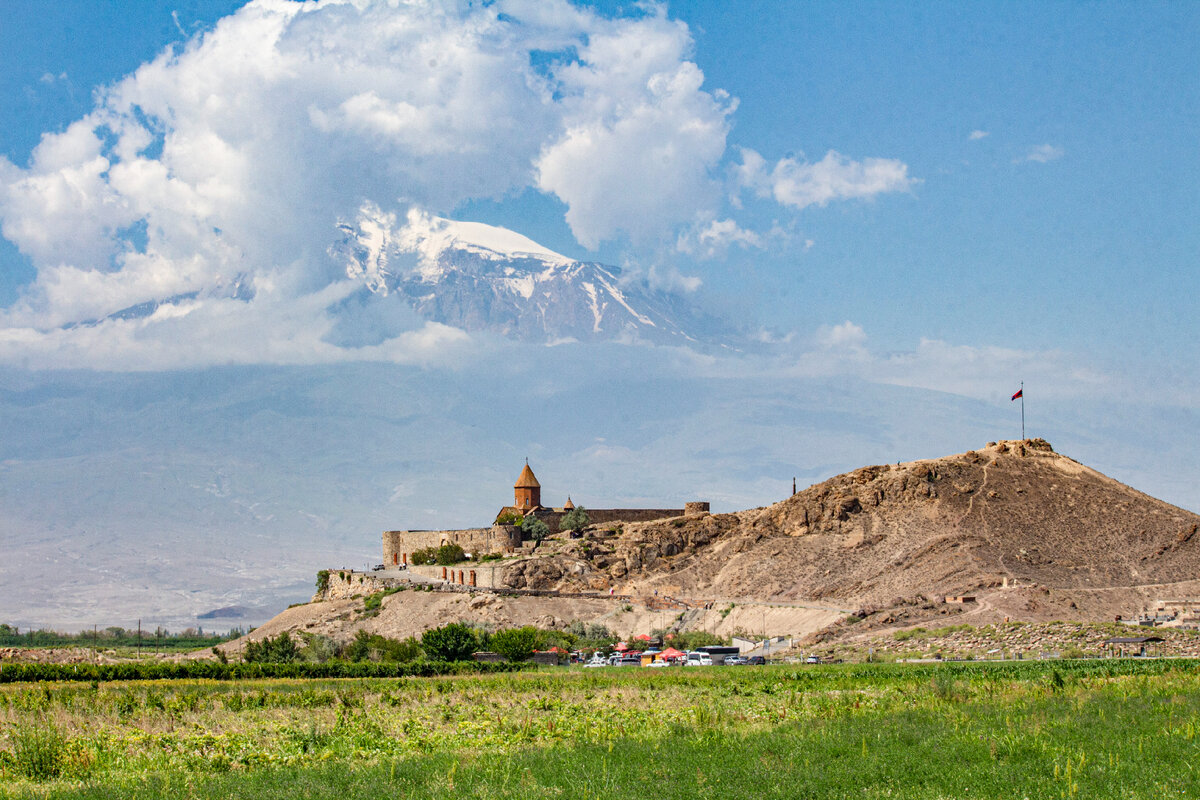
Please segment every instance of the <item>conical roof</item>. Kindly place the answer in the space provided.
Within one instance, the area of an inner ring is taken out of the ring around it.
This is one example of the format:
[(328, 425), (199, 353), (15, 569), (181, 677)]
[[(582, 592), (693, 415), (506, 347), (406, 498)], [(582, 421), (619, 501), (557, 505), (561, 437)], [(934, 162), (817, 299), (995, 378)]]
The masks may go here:
[(575, 506), (569, 496), (563, 508), (566, 510), (574, 510)]
[(528, 464), (526, 463), (513, 488), (540, 488), (540, 484)]

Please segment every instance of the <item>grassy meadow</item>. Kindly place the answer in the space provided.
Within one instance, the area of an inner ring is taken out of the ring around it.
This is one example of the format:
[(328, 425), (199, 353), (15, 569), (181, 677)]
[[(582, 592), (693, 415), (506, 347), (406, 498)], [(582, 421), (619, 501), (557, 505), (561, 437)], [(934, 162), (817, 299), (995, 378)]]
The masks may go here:
[(632, 668), (568, 669), (422, 678), (207, 681), (186, 680), (103, 683), (15, 683), (0, 686), (0, 798), (340, 798), (607, 798), (639, 792), (662, 798), (713, 796), (916, 798), (1200, 797), (1200, 662), (1177, 660), (1115, 660), (993, 664), (776, 666), (654, 670)]

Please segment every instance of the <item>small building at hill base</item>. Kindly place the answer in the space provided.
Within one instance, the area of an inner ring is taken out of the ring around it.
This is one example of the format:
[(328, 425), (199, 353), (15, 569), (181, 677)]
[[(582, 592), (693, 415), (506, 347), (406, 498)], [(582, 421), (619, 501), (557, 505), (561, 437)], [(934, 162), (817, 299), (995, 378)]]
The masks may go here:
[[(541, 504), (541, 486), (527, 462), (514, 485), (513, 504), (501, 508), (491, 526), (452, 530), (393, 530), (383, 532), (383, 562), (386, 567), (399, 567), (408, 565), (414, 552), (447, 544), (455, 544), (472, 555), (502, 554), (515, 552), (522, 544), (522, 529), (509, 521), (533, 517), (545, 523), (551, 533), (558, 533), (562, 519), (576, 507), (569, 496), (562, 507), (546, 507)], [(632, 508), (620, 509), (585, 509), (590, 524), (613, 524), (639, 522), (706, 513), (710, 510), (709, 502), (688, 502), (681, 508), (659, 509)]]

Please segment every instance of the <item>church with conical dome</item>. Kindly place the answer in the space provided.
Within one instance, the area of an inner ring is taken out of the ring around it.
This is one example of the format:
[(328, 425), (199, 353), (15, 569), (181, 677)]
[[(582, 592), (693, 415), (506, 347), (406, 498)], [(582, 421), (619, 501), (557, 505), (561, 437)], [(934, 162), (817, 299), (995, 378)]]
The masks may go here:
[[(419, 550), (438, 547), (444, 544), (457, 544), (473, 556), (514, 553), (526, 546), (520, 525), (526, 519), (532, 517), (545, 523), (551, 534), (559, 533), (561, 518), (577, 507), (569, 495), (562, 507), (542, 506), (541, 485), (527, 459), (514, 485), (513, 503), (502, 507), (490, 527), (455, 530), (403, 530), (385, 531), (383, 535), (384, 568), (407, 567), (413, 553)], [(590, 525), (607, 525), (631, 522), (640, 522), (709, 512), (708, 502), (689, 502), (682, 508), (660, 509), (636, 508), (616, 509), (578, 508), (586, 513)]]

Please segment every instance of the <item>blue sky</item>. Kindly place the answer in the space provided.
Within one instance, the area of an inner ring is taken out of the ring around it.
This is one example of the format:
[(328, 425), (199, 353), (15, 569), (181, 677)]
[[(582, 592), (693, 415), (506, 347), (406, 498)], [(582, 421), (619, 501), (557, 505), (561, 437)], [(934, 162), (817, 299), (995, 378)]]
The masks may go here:
[[(813, 162), (832, 149), (852, 159), (879, 157), (903, 161), (915, 182), (907, 191), (792, 211), (748, 197), (741, 222), (761, 232), (781, 223), (793, 236), (766, 249), (733, 249), (712, 260), (638, 249), (617, 236), (589, 250), (572, 238), (560, 199), (535, 190), (461, 203), (445, 212), (511, 226), (571, 255), (609, 261), (668, 259), (743, 315), (778, 330), (855, 320), (873, 339), (911, 348), (923, 336), (977, 346), (1058, 347), (1099, 356), (1108, 366), (1143, 356), (1166, 363), (1188, 357), (1184, 343), (1195, 338), (1198, 240), (1200, 85), (1191, 48), (1200, 33), (1200, 11), (1193, 4), (944, 3), (903, 6), (881, 3), (691, 3), (668, 5), (670, 16), (687, 24), (706, 89), (726, 89), (739, 103), (730, 118), (728, 162), (745, 146), (772, 160), (801, 153)], [(23, 167), (43, 132), (60, 130), (92, 109), (94, 88), (113, 83), (156, 55), (238, 8), (237, 2), (43, 3), (20, 0), (8, 5), (0, 49), (0, 100), (3, 111), (0, 152)], [(0, 300), (11, 302), (17, 287), (32, 278), (33, 266), (5, 241)], [(603, 13), (628, 6), (600, 3)]]
[[(160, 336), (153, 329), (71, 338), (62, 328), (151, 298), (154, 292), (210, 291), (240, 273), (279, 290), (278, 299), (320, 314), (321, 290), (338, 277), (325, 252), (335, 222), (363, 201), (507, 226), (572, 257), (599, 260), (643, 272), (782, 346), (785, 360), (837, 348), (850, 373), (870, 379), (875, 366), (891, 364), (886, 381), (999, 400), (1021, 379), (1038, 398), (1147, 402), (1194, 414), (1197, 368), (1200, 171), (1200, 84), (1192, 48), (1200, 36), (1200, 8), (1185, 3), (675, 3), (650, 9), (603, 2), (575, 10), (564, 4), (450, 4), (424, 35), (363, 38), (354, 26), (417, 25), (433, 18), (375, 6), (353, 14), (337, 3), (264, 5), (287, 29), (278, 44), (239, 2), (44, 3), (19, 0), (8, 5), (0, 46), (0, 187), (2, 329), (4, 363), (37, 367), (170, 368), (229, 362), (314, 363), (334, 357), (301, 342), (283, 356), (196, 354), (194, 342), (274, 329), (282, 315), (248, 316), (232, 329), (202, 328), (161, 345), (152, 363), (132, 357), (127, 335), (142, 343)], [(469, 69), (505, 36), (558, 83), (554, 102), (531, 105), (516, 83), (438, 84), (448, 70)], [(433, 56), (383, 70), (395, 53), (428, 40), (450, 52), (489, 13), (508, 27), (448, 68)], [(335, 59), (344, 47), (358, 70), (317, 89), (268, 72), (282, 63), (323, 76), (319, 54), (300, 58), (288, 46), (319, 41)], [(91, 147), (130, 171), (93, 174), (76, 207), (63, 210), (61, 189), (90, 157)], [(420, 120), (398, 122), (395, 84), (431, 82)], [(593, 83), (568, 72), (582, 45), (612, 35), (612, 63), (592, 53)], [(678, 165), (638, 182), (650, 150), (661, 145)], [(621, 60), (633, 63), (646, 51), (659, 65), (622, 86)], [(92, 142), (88, 127), (130, 125), (124, 156), (111, 129)], [(572, 139), (571, 130), (612, 135), (607, 151)], [(684, 82), (670, 91), (646, 90), (655, 73)], [(450, 137), (446, 148), (469, 156), (422, 152), (438, 136)], [(210, 120), (202, 92), (227, 102)], [(33, 150), (46, 135), (54, 152), (39, 163)], [(148, 63), (172, 46), (181, 58)], [(641, 103), (651, 122), (624, 110)]]

